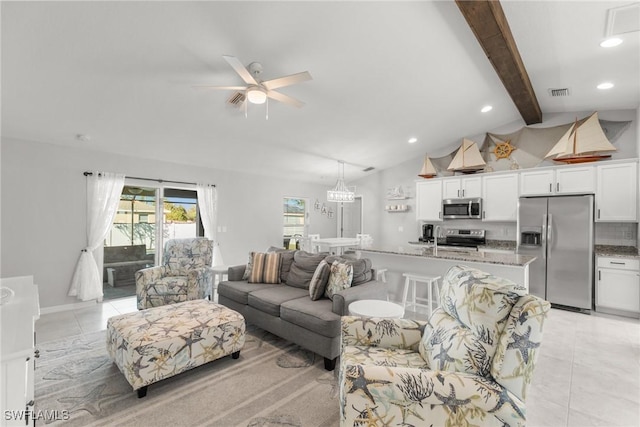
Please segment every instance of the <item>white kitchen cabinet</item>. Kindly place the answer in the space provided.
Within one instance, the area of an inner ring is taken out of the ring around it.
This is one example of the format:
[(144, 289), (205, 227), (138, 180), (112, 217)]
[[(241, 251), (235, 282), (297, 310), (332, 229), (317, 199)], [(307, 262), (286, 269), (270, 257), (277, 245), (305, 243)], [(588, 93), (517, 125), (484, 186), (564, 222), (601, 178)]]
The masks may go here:
[(596, 222), (622, 222), (629, 221), (633, 222), (637, 221), (638, 189), (638, 181), (637, 162), (628, 162), (599, 165), (596, 168), (597, 181), (596, 202)]
[(0, 286), (12, 289), (16, 293), (8, 302), (0, 306), (1, 331), (0, 386), (0, 426), (23, 426), (33, 424), (31, 419), (25, 419), (27, 414), (34, 409), (35, 360), (38, 356), (35, 346), (35, 322), (39, 317), (38, 287), (34, 285), (32, 276), (5, 278), (0, 281)]
[(482, 188), (483, 209), (482, 216), (483, 221), (517, 221), (518, 187), (518, 173), (503, 174), (489, 175), (483, 177)]
[(442, 180), (438, 179), (429, 179), (431, 180), (420, 181), (416, 182), (416, 219), (419, 221), (442, 221)]
[(576, 194), (591, 194), (595, 192), (595, 177), (596, 175), (594, 166), (584, 166), (580, 167), (572, 166), (566, 166), (554, 169), (550, 169), (523, 171), (520, 174), (520, 196), (551, 195)]
[(474, 198), (481, 197), (482, 189), (482, 180), (480, 176), (475, 177), (470, 177), (462, 178), (464, 177), (444, 178), (442, 180), (443, 184), (443, 199), (470, 198)]
[(630, 315), (636, 317), (640, 317), (640, 260), (636, 259), (605, 257), (598, 256), (597, 260), (596, 311)]

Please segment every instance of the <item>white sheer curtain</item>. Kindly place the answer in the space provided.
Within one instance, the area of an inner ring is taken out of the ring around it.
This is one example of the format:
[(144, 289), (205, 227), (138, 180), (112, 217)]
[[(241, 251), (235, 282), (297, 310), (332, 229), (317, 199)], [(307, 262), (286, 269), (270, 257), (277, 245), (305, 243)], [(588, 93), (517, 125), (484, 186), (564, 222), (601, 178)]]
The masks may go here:
[(197, 191), (198, 205), (200, 210), (200, 214), (206, 237), (213, 240), (214, 244), (212, 266), (219, 266), (224, 265), (222, 255), (217, 238), (217, 190), (215, 186), (206, 184), (196, 184)]
[(101, 276), (93, 252), (101, 246), (112, 225), (118, 206), (120, 198), (124, 185), (124, 175), (100, 172), (95, 172), (87, 177), (87, 245), (81, 252), (72, 280), (68, 295), (74, 296), (83, 301), (95, 299), (101, 300), (103, 295)]

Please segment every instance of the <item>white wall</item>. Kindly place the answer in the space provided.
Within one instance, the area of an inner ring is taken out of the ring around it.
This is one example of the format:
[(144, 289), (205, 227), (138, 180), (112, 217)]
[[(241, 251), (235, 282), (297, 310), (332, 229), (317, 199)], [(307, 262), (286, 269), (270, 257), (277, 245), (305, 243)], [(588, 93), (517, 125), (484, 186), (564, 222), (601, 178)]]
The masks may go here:
[(75, 303), (77, 299), (66, 296), (75, 265), (81, 249), (86, 246), (86, 222), (85, 213), (86, 199), (84, 171), (95, 170), (122, 173), (131, 176), (190, 182), (204, 182), (216, 184), (219, 198), (219, 225), (226, 226), (227, 232), (218, 235), (225, 264), (244, 264), (250, 250), (264, 250), (271, 245), (282, 246), (282, 218), (283, 196), (306, 197), (311, 204), (309, 232), (328, 237), (336, 237), (336, 217), (330, 219), (311, 208), (315, 199), (326, 200), (326, 187), (293, 179), (287, 180), (129, 157), (47, 144), (3, 139), (1, 150), (1, 227), (0, 278), (31, 274), (39, 286), (41, 307), (47, 307)]
[[(421, 179), (417, 175), (422, 166), (423, 160), (421, 156), (357, 181), (348, 184), (357, 186), (358, 193), (366, 195), (367, 204), (364, 210), (366, 232), (372, 235), (375, 246), (406, 246), (408, 241), (415, 241), (420, 235), (420, 224), (415, 218), (415, 182)], [(618, 110), (616, 111), (598, 111), (599, 118), (614, 121), (632, 121), (630, 128), (625, 131), (615, 143), (618, 151), (613, 154), (612, 159), (629, 158), (637, 158), (640, 151), (638, 128), (640, 113), (636, 110)], [(450, 220), (444, 222), (444, 228), (483, 228), (487, 230), (487, 238), (493, 240), (516, 240), (515, 223), (491, 223), (469, 220)], [(393, 202), (387, 202), (385, 198), (388, 188), (402, 186), (406, 194), (410, 195), (410, 199), (402, 203), (410, 206), (409, 212), (401, 213), (389, 213), (384, 211), (384, 206)], [(550, 127), (572, 122), (577, 117), (582, 119), (593, 112), (558, 113), (545, 114), (543, 122), (535, 127)], [(626, 238), (621, 244), (630, 245), (632, 241), (637, 239), (637, 225), (632, 225), (631, 228), (617, 228), (613, 231), (607, 228), (596, 236), (629, 235), (631, 229), (633, 240)], [(518, 121), (487, 131), (500, 134), (514, 132), (522, 127), (522, 122)], [(459, 147), (460, 141), (456, 141), (451, 144), (450, 148), (439, 153), (431, 153), (436, 157), (446, 155)], [(485, 134), (468, 137), (480, 144), (484, 141)]]

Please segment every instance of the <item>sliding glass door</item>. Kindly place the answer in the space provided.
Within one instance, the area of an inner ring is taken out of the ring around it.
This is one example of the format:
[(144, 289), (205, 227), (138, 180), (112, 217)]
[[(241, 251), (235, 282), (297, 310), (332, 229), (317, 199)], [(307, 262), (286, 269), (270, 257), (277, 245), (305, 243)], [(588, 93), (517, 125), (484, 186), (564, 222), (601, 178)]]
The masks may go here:
[(204, 236), (202, 224), (200, 220), (197, 204), (197, 193), (195, 189), (165, 187), (160, 183), (149, 184), (145, 182), (143, 186), (135, 185), (139, 182), (127, 182), (122, 192), (117, 212), (111, 229), (104, 242), (104, 257), (103, 280), (104, 300), (135, 295), (135, 272), (144, 268), (160, 264), (162, 259), (162, 249), (166, 240), (171, 239)]

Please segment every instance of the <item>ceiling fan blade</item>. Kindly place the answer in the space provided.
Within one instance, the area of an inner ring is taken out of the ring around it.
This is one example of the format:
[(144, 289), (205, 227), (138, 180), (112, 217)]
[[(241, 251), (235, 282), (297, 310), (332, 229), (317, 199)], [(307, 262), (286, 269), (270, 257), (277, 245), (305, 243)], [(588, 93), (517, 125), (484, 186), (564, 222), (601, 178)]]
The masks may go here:
[(305, 72), (298, 73), (287, 76), (266, 81), (262, 82), (262, 85), (269, 90), (275, 89), (303, 82), (312, 79), (312, 77), (309, 72), (305, 71)]
[(245, 90), (248, 88), (245, 86), (220, 86), (200, 85), (194, 85), (191, 87), (196, 88), (208, 89), (219, 90), (236, 90), (240, 91)]
[(275, 91), (270, 90), (265, 93), (270, 98), (298, 108), (302, 108), (305, 104), (305, 103), (294, 98)]
[(235, 57), (231, 56), (223, 55), (223, 57), (236, 72), (243, 80), (246, 84), (255, 85), (259, 84), (256, 81), (243, 64)]

